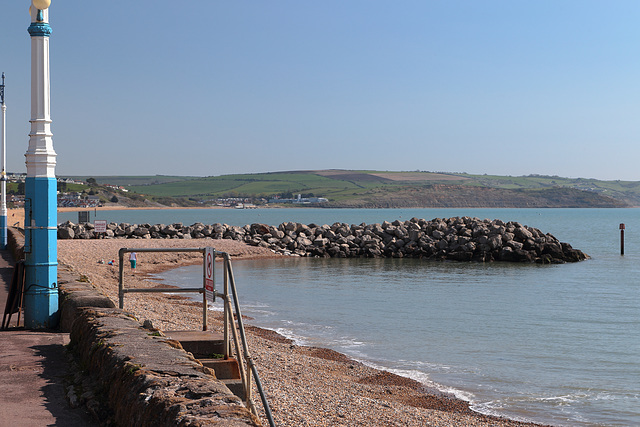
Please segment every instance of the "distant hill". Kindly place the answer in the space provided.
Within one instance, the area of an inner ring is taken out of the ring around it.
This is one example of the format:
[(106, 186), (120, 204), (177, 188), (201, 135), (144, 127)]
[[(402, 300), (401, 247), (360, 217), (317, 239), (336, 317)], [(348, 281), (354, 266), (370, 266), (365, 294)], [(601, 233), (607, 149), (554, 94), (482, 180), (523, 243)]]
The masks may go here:
[(607, 181), (585, 178), (566, 178), (555, 176), (533, 175), (516, 177), (508, 176), (474, 175), (461, 174), (460, 176), (465, 176), (477, 182), (479, 185), (494, 188), (519, 189), (568, 188), (595, 193), (613, 198), (626, 204), (632, 206), (640, 206), (640, 181), (623, 181), (619, 180)]
[[(508, 207), (516, 208), (533, 207), (617, 207), (640, 206), (640, 182), (622, 181), (602, 181), (591, 179), (574, 179), (551, 176), (532, 175), (517, 177), (416, 171), (408, 172), (331, 170), (314, 170), (248, 174), (226, 175), (211, 177), (147, 176), (93, 176), (101, 184), (123, 185), (138, 197), (166, 204), (174, 198), (191, 204), (196, 200), (209, 200), (222, 197), (266, 198), (302, 194), (307, 197), (324, 197), (330, 200), (326, 207)], [(83, 180), (89, 177), (75, 177)]]
[(167, 176), (163, 175), (143, 176), (105, 176), (83, 175), (81, 176), (65, 176), (65, 178), (70, 178), (76, 180), (85, 181), (90, 178), (94, 178), (99, 183), (104, 185), (106, 184), (120, 186), (155, 185), (179, 181), (184, 181), (193, 179), (197, 179), (200, 177), (178, 176)]

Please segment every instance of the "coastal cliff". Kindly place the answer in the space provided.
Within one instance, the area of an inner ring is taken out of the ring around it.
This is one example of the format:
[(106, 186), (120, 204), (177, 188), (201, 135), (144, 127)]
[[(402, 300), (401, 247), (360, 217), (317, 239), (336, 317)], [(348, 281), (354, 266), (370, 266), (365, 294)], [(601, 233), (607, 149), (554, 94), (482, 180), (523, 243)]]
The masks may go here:
[(324, 207), (357, 208), (518, 208), (618, 208), (631, 206), (625, 201), (619, 200), (599, 193), (559, 187), (540, 189), (510, 189), (472, 186), (435, 184), (421, 187), (399, 187), (391, 191), (384, 189), (375, 189), (365, 193), (353, 196), (345, 200), (328, 202)]

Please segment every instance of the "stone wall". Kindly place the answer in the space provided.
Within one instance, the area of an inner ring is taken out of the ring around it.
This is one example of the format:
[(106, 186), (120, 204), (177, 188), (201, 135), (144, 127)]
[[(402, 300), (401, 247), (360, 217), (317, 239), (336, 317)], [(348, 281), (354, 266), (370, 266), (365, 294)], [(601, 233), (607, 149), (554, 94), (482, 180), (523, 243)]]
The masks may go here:
[(11, 252), (15, 262), (16, 261), (24, 260), (24, 251), (23, 251), (25, 239), (22, 229), (14, 227), (7, 227), (7, 242), (9, 251)]

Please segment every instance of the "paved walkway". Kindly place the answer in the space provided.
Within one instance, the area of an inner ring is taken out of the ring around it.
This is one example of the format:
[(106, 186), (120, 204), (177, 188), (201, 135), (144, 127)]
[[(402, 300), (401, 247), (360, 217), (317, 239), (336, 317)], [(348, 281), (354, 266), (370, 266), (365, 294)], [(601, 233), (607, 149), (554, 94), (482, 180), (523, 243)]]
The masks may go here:
[[(71, 409), (66, 401), (63, 384), (65, 376), (69, 375), (69, 362), (64, 346), (68, 341), (68, 334), (51, 331), (32, 331), (15, 327), (18, 314), (13, 314), (9, 330), (0, 330), (0, 427), (9, 426), (15, 427), (24, 426), (91, 426), (96, 425), (83, 408)], [(0, 250), (0, 309), (3, 314), (13, 271), (14, 260), (8, 251)], [(23, 324), (23, 315), (19, 321)]]

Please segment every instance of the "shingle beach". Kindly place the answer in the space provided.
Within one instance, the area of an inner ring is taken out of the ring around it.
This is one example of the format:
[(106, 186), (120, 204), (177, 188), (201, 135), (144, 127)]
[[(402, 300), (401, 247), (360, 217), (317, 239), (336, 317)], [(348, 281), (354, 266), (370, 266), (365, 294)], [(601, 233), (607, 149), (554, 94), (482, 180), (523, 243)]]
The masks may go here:
[[(523, 426), (532, 424), (482, 415), (470, 410), (466, 402), (442, 395), (418, 382), (367, 366), (329, 349), (299, 346), (272, 331), (247, 326), (250, 349), (256, 363), (277, 426)], [(202, 239), (196, 241), (176, 239), (151, 240), (137, 239), (108, 239), (104, 240), (64, 240), (58, 242), (58, 261), (70, 267), (79, 275), (83, 275), (102, 292), (118, 304), (118, 252), (121, 247), (132, 248), (155, 247), (169, 248), (214, 246), (218, 251), (228, 252), (236, 263), (249, 258), (267, 258), (276, 256), (268, 249), (250, 246), (237, 241)], [(202, 329), (201, 303), (191, 302), (180, 297), (157, 294), (126, 294), (124, 309), (133, 312), (141, 321), (149, 319), (160, 330)], [(138, 267), (134, 276), (127, 264), (125, 268), (127, 286), (152, 287), (157, 285), (148, 275), (185, 265), (201, 263), (202, 256), (198, 253), (138, 253)], [(218, 312), (210, 312), (209, 330), (221, 329)], [(116, 260), (115, 265), (108, 265), (109, 260)], [(260, 398), (254, 398), (258, 406)]]

